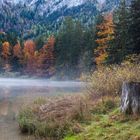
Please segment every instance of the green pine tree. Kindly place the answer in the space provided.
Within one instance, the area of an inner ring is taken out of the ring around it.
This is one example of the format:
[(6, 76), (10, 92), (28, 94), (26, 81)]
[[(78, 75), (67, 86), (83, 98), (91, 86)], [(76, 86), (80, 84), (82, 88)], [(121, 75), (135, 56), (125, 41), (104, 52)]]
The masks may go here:
[(124, 59), (128, 52), (127, 51), (128, 35), (128, 11), (129, 11), (126, 4), (126, 0), (122, 0), (120, 5), (118, 9), (115, 11), (114, 16), (114, 20), (115, 34), (115, 38), (111, 44), (109, 49), (108, 50), (109, 54), (108, 61), (106, 62), (111, 63), (119, 63), (124, 60)]
[(133, 0), (130, 8), (130, 12), (129, 25), (129, 34), (130, 38), (129, 36), (130, 42), (129, 41), (129, 46), (128, 50), (129, 48), (129, 53), (133, 54), (136, 53), (134, 54), (139, 54), (140, 52), (140, 0)]

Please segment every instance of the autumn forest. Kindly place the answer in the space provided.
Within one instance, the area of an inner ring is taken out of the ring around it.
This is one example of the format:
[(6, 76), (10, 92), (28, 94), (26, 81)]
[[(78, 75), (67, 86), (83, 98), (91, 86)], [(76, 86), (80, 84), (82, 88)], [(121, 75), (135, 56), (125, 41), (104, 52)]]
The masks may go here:
[(20, 75), (24, 75), (42, 77), (50, 78), (51, 77), (55, 77), (63, 79), (68, 78), (76, 78), (80, 77), (84, 73), (89, 73), (94, 70), (95, 70), (98, 65), (119, 64), (123, 61), (129, 58), (129, 55), (137, 57), (140, 52), (140, 46), (139, 48), (140, 41), (139, 39), (140, 35), (139, 31), (140, 29), (139, 22), (140, 22), (139, 18), (140, 14), (139, 9), (140, 4), (139, 0), (133, 0), (130, 6), (127, 5), (125, 1), (122, 1), (119, 7), (113, 12), (105, 13), (101, 13), (97, 14), (96, 19), (92, 24), (87, 25), (83, 24), (80, 20), (75, 20), (70, 17), (65, 17), (65, 19), (58, 29), (54, 31), (44, 33), (45, 27), (43, 32), (41, 34), (41, 30), (35, 29), (33, 30), (38, 30), (39, 34), (37, 37), (33, 36), (33, 35), (25, 39), (21, 34), (19, 35), (16, 33), (19, 31), (6, 31), (2, 28), (0, 34), (1, 58), (0, 56), (1, 73), (14, 72), (19, 72)]

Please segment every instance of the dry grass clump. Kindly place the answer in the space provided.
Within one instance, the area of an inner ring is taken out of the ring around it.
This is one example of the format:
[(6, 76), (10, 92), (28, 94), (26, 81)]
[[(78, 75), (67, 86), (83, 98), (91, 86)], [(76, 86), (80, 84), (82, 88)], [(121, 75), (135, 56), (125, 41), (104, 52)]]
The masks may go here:
[(87, 105), (86, 100), (83, 99), (83, 98), (76, 96), (73, 97), (71, 96), (72, 97), (68, 96), (70, 97), (59, 98), (50, 101), (44, 105), (40, 106), (37, 112), (39, 113), (37, 114), (40, 120), (51, 120), (55, 121), (56, 120), (61, 121), (68, 120), (66, 121), (71, 121), (75, 119), (78, 120), (82, 120), (87, 116), (85, 116), (87, 113)]
[(90, 116), (89, 109), (87, 101), (84, 97), (78, 96), (70, 96), (66, 97), (61, 97), (54, 99), (50, 99), (46, 101), (46, 103), (45, 104), (43, 99), (43, 104), (40, 103), (41, 100), (39, 98), (39, 105), (37, 100), (36, 102), (35, 100), (34, 104), (29, 107), (24, 108), (19, 114), (19, 124), (21, 131), (21, 132), (26, 133), (34, 134), (36, 136), (47, 137), (56, 139), (60, 139), (64, 137), (66, 134), (71, 133), (76, 133), (82, 131), (82, 127), (79, 123), (85, 120), (90, 119)]
[(136, 64), (128, 62), (127, 62), (120, 65), (116, 65), (104, 66), (100, 67), (95, 71), (94, 71), (92, 75), (90, 75), (87, 79), (89, 83), (89, 85), (87, 87), (88, 90), (87, 91), (91, 94), (98, 94), (103, 96), (106, 95), (112, 96), (120, 94), (121, 90), (122, 84), (124, 81), (136, 81), (134, 82), (140, 81), (140, 64)]

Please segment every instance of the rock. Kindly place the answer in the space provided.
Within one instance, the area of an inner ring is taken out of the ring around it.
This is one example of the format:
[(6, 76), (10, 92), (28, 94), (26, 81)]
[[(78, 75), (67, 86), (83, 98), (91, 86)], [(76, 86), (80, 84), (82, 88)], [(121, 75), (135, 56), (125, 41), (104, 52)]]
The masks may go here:
[(121, 104), (121, 111), (125, 114), (132, 114), (136, 115), (140, 114), (140, 82), (124, 82), (122, 88)]

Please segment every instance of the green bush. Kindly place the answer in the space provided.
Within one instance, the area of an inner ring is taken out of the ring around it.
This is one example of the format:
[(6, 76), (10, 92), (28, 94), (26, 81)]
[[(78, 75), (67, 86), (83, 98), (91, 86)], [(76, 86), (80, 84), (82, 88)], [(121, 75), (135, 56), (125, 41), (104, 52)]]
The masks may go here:
[(36, 128), (35, 127), (36, 122), (35, 117), (35, 116), (30, 108), (27, 108), (23, 110), (19, 113), (18, 120), (20, 129), (22, 133), (27, 133), (31, 134), (34, 133)]

